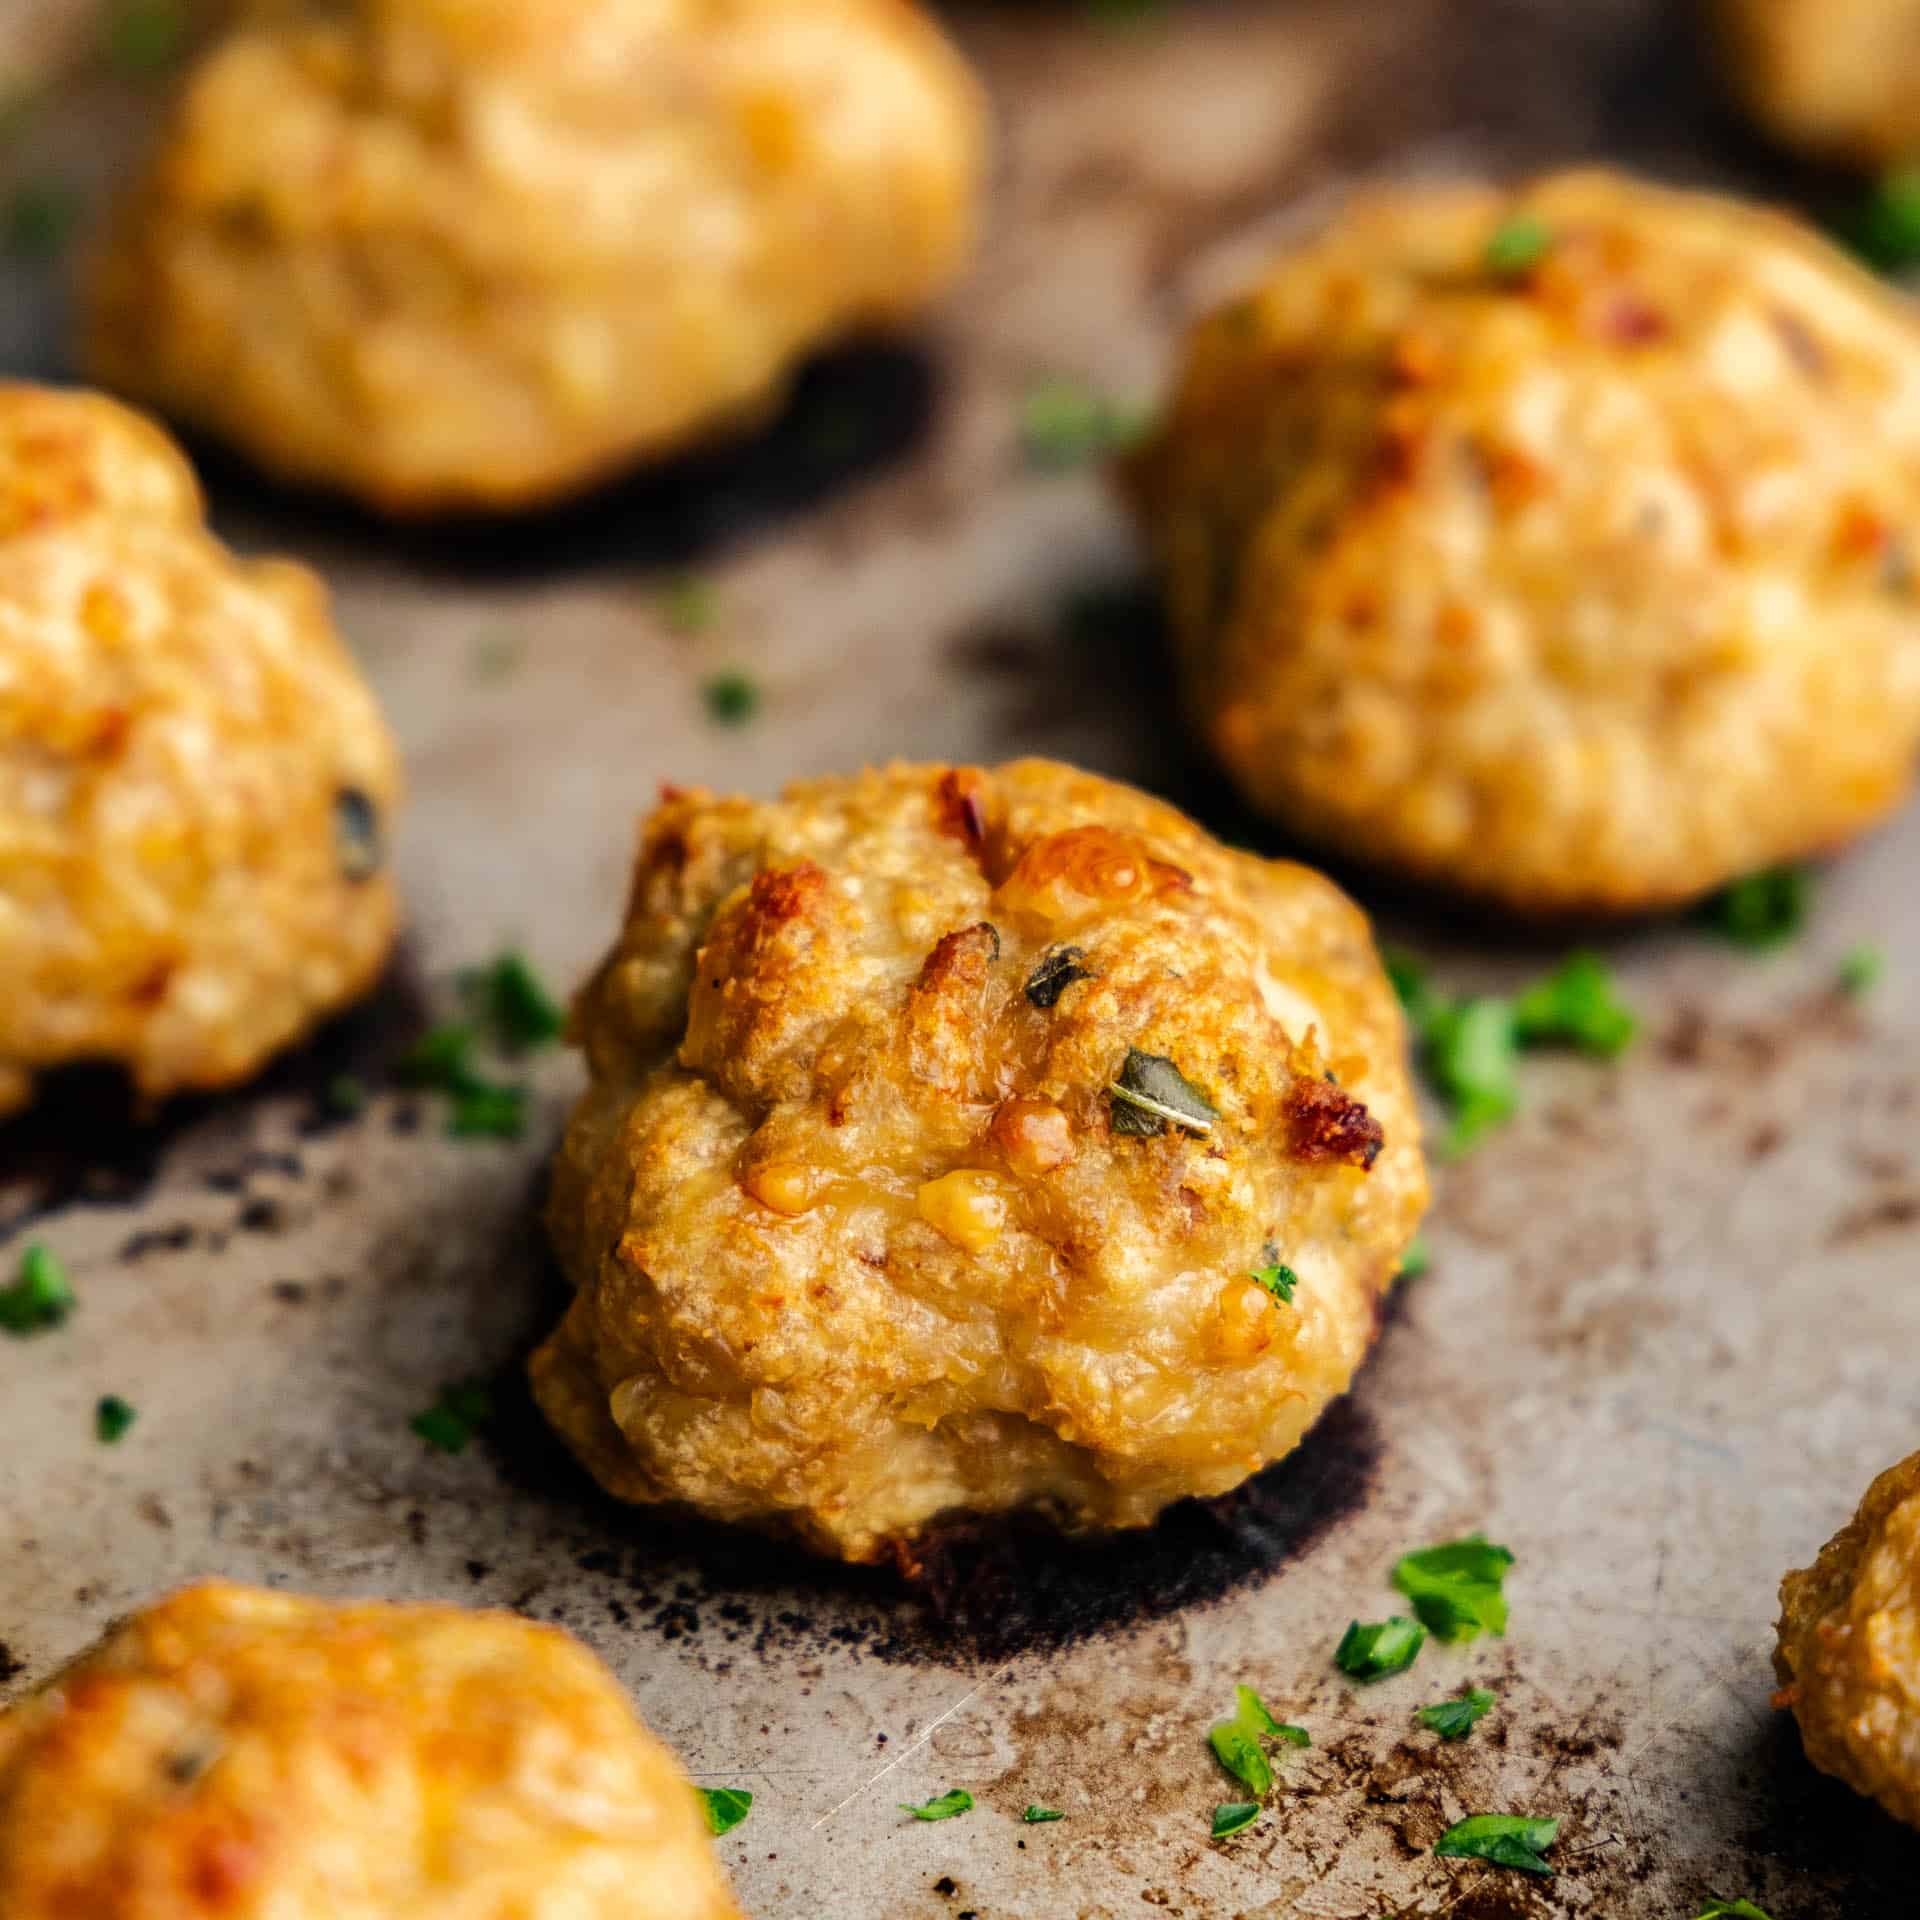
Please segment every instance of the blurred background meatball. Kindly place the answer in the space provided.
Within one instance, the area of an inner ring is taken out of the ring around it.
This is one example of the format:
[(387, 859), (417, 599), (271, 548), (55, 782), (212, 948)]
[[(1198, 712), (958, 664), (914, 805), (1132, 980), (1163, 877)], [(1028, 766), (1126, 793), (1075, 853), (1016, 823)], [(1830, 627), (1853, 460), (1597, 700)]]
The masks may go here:
[(331, 625), (324, 588), (306, 570), (280, 561), (239, 561), (207, 531), (191, 469), (155, 427), (99, 396), (0, 385), (0, 1113), (28, 1101), (38, 1072), (81, 1061), (121, 1064), (143, 1097), (232, 1084), (364, 991), (381, 971), (393, 938), (397, 901), (383, 858), (401, 779), (394, 748), (373, 698)]
[(1807, 1755), (1815, 1765), (1876, 1800), (1898, 1819), (1920, 1828), (1920, 1452), (1881, 1473), (1868, 1490), (1853, 1520), (1822, 1549), (1813, 1567), (1791, 1572), (1783, 1579), (1775, 1667), (1783, 1688), (1781, 1699), (1796, 1715)]
[(83, 358), (95, 377), (234, 442), (270, 471), (348, 492), (393, 513), (513, 508), (559, 496), (769, 408), (798, 357), (847, 333), (902, 324), (951, 280), (969, 251), (982, 164), (983, 110), (970, 74), (927, 17), (895, 0), (359, 0), (244, 25), (192, 72), (151, 161), (105, 237), (89, 276)]
[(1131, 489), (1161, 567), (1194, 723), (1250, 801), (1311, 839), (1431, 882), (1532, 912), (1625, 912), (1687, 901), (1746, 871), (1833, 847), (1880, 818), (1907, 792), (1920, 731), (1920, 613), (1910, 541), (1920, 512), (1920, 336), (1899, 299), (1793, 223), (1734, 202), (1587, 172), (1508, 192), (1467, 185), (1389, 190), (1361, 200), (1193, 331), (1162, 429), (1131, 468)]
[(577, 1298), (533, 1368), (540, 1403), (594, 1473), (616, 1494), (794, 1530), (816, 1548), (860, 1561), (900, 1549), (941, 1515), (1037, 1507), (1070, 1529), (1142, 1525), (1178, 1496), (1219, 1494), (1288, 1451), (1353, 1375), (1426, 1198), (1399, 1013), (1361, 913), (1313, 871), (1228, 851), (1164, 803), (1052, 762), (1024, 761), (996, 770), (905, 766), (795, 786), (776, 804), (671, 793), (646, 823), (624, 930), (574, 1014), (593, 1078), (557, 1162), (549, 1222)]
[(180, 1592), (138, 1615), (0, 1719), (0, 1910), (11, 1920), (501, 1920), (737, 1920), (694, 1790), (597, 1661), (567, 1634), (505, 1614), (364, 1602), (339, 1604), (213, 1583)]

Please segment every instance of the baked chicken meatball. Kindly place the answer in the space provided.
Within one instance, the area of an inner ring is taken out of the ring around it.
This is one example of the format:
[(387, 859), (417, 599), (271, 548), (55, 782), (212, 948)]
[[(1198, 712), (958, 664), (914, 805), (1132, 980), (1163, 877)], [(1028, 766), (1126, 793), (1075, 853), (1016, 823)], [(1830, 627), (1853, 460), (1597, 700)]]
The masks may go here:
[(1920, 157), (1920, 0), (1711, 0), (1709, 14), (1728, 81), (1754, 119), (1781, 143), (1817, 159), (1870, 169)]
[(1782, 1583), (1775, 1669), (1782, 1684), (1781, 1703), (1792, 1707), (1812, 1764), (1877, 1801), (1896, 1818), (1920, 1828), (1920, 1452), (1881, 1473), (1869, 1488), (1854, 1519), (1822, 1549), (1813, 1567), (1788, 1573)]
[(232, 1084), (364, 991), (380, 972), (392, 942), (397, 904), (381, 855), (400, 787), (395, 751), (372, 697), (330, 623), (324, 589), (302, 567), (236, 558), (208, 532), (194, 475), (168, 439), (143, 419), (98, 396), (0, 383), (0, 1114), (27, 1103), (39, 1072), (82, 1061), (120, 1063), (143, 1098)]
[(1053, 763), (1026, 760), (991, 771), (906, 765), (796, 785), (776, 804), (670, 790), (645, 825), (623, 931), (573, 1011), (592, 1076), (556, 1163), (549, 1224), (575, 1300), (532, 1366), (539, 1403), (593, 1473), (617, 1496), (785, 1530), (827, 1554), (914, 1564), (913, 1541), (941, 1517), (1035, 1508), (1072, 1530), (1143, 1525), (1179, 1496), (1220, 1494), (1289, 1451), (1354, 1374), (1425, 1200), (1425, 1176), (1399, 1013), (1360, 911), (1316, 872), (1227, 850), (1174, 810), (1131, 789)]
[(903, 0), (335, 0), (240, 27), (193, 72), (144, 178), (122, 207), (88, 273), (84, 361), (97, 378), (229, 440), (277, 474), (345, 491), (394, 514), (513, 509), (563, 496), (768, 408), (798, 357), (848, 333), (902, 324), (951, 280), (969, 250), (982, 171), (983, 111), (972, 76), (929, 19)]
[(606, 1669), (565, 1633), (505, 1614), (376, 1603), (337, 1603), (212, 1583), (182, 1591), (137, 1616), (0, 1719), (0, 1910), (11, 1920), (735, 1920), (740, 1918), (713, 1856), (697, 1797), (668, 1752), (640, 1723)]
[(1164, 424), (1125, 475), (1162, 571), (1193, 720), (1249, 801), (1295, 831), (1347, 855), (1531, 914), (1622, 913), (1680, 904), (1748, 871), (1831, 849), (1885, 814), (1907, 791), (1920, 730), (1920, 596), (1910, 538), (1920, 518), (1920, 334), (1898, 299), (1798, 225), (1743, 204), (1582, 172), (1513, 191), (1462, 185), (1392, 189), (1363, 200), (1194, 330)]

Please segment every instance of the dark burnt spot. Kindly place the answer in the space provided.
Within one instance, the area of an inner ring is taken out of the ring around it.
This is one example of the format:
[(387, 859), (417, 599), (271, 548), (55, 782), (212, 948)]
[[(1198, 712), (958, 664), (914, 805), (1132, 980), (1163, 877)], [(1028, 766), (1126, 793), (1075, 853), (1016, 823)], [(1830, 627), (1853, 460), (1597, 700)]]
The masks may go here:
[(943, 835), (959, 840), (985, 873), (992, 822), (991, 792), (987, 774), (978, 767), (958, 767), (947, 770), (936, 783), (933, 799), (935, 825)]
[(1363, 1103), (1322, 1077), (1297, 1075), (1285, 1100), (1291, 1156), (1305, 1164), (1345, 1164), (1370, 1169), (1384, 1145), (1384, 1129)]
[(117, 1256), (123, 1264), (135, 1264), (152, 1254), (185, 1251), (193, 1245), (196, 1231), (191, 1224), (182, 1222), (167, 1227), (143, 1230), (130, 1235), (121, 1245)]
[(943, 1875), (933, 1883), (933, 1892), (950, 1899), (958, 1893), (958, 1886), (951, 1876)]
[(1831, 1248), (1844, 1247), (1886, 1232), (1896, 1232), (1920, 1222), (1920, 1197), (1909, 1194), (1895, 1194), (1880, 1198), (1841, 1216), (1828, 1231), (1825, 1244)]
[(25, 1662), (18, 1657), (4, 1641), (0, 1641), (0, 1685), (8, 1684), (26, 1672)]

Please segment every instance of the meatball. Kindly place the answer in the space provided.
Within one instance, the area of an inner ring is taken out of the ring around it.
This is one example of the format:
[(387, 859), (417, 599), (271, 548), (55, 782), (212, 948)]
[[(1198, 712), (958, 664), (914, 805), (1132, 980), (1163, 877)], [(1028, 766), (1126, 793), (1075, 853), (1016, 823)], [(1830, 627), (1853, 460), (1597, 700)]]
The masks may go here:
[(1896, 1818), (1920, 1828), (1920, 1452), (1881, 1473), (1869, 1488), (1853, 1520), (1822, 1549), (1813, 1567), (1788, 1573), (1783, 1581), (1775, 1667), (1783, 1688), (1779, 1701), (1793, 1709), (1811, 1762), (1879, 1803)]
[(1822, 160), (1869, 168), (1920, 157), (1920, 0), (1714, 0), (1709, 11), (1729, 83), (1758, 123), (1785, 145)]
[(713, 1857), (695, 1792), (598, 1662), (567, 1634), (505, 1614), (365, 1602), (338, 1604), (219, 1583), (190, 1588), (149, 1607), (0, 1719), (0, 1911), (16, 1920), (590, 1920), (740, 1920)]
[(532, 1367), (540, 1405), (590, 1469), (616, 1495), (774, 1527), (848, 1560), (914, 1559), (914, 1542), (940, 1517), (1033, 1507), (1071, 1530), (1144, 1525), (1179, 1496), (1220, 1494), (1289, 1451), (1354, 1374), (1425, 1201), (1425, 1174), (1398, 1010), (1360, 911), (1314, 871), (1229, 851), (1165, 804), (1058, 764), (1027, 760), (994, 770), (905, 766), (800, 784), (772, 805), (670, 790), (644, 827), (624, 929), (573, 1013), (592, 1076), (556, 1161), (549, 1226), (576, 1297)]
[(207, 530), (193, 473), (167, 439), (145, 420), (100, 397), (0, 383), (0, 1113), (26, 1104), (40, 1071), (87, 1060), (121, 1063), (144, 1098), (234, 1083), (370, 986), (392, 943), (397, 901), (382, 856), (400, 785), (395, 753), (375, 703), (331, 625), (321, 584), (293, 564), (236, 560)]
[(1193, 721), (1251, 803), (1300, 833), (1351, 856), (1528, 913), (1621, 913), (1681, 904), (1747, 871), (1832, 848), (1888, 812), (1907, 790), (1920, 729), (1920, 601), (1909, 537), (1920, 516), (1920, 335), (1894, 296), (1788, 220), (1726, 201), (1584, 172), (1507, 193), (1474, 185), (1405, 189), (1364, 200), (1194, 331), (1165, 423), (1124, 475), (1162, 569)]
[(87, 277), (84, 359), (96, 377), (232, 441), (280, 475), (345, 491), (393, 514), (508, 509), (549, 500), (767, 409), (799, 355), (856, 330), (901, 324), (951, 280), (969, 249), (982, 170), (983, 110), (970, 74), (927, 17), (899, 0), (335, 0), (316, 9), (273, 8), (223, 41), (191, 76), (153, 159), (96, 253)]

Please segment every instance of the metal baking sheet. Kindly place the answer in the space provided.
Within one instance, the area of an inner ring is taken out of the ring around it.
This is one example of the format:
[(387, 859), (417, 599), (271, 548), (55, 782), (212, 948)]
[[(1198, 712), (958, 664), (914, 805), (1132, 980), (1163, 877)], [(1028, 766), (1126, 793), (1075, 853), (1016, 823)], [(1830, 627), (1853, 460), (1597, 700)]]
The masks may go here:
[[(412, 914), (404, 955), (374, 1003), (242, 1097), (185, 1105), (145, 1132), (105, 1120), (92, 1083), (0, 1135), (0, 1267), (37, 1235), (71, 1265), (83, 1308), (57, 1337), (0, 1346), (0, 1693), (29, 1687), (118, 1613), (195, 1574), (515, 1607), (581, 1633), (703, 1782), (752, 1787), (752, 1819), (719, 1844), (758, 1920), (1108, 1920), (1114, 1916), (1693, 1916), (1706, 1894), (1748, 1895), (1786, 1920), (1913, 1914), (1920, 1842), (1812, 1772), (1766, 1697), (1775, 1583), (1846, 1516), (1871, 1473), (1920, 1442), (1920, 913), (1913, 814), (1830, 871), (1810, 935), (1763, 963), (1679, 927), (1638, 932), (1613, 948), (1649, 1036), (1623, 1066), (1530, 1065), (1524, 1118), (1438, 1182), (1431, 1274), (1405, 1288), (1349, 1404), (1244, 1496), (1088, 1552), (1005, 1534), (956, 1543), (925, 1590), (615, 1509), (566, 1463), (508, 1384), (497, 1431), (459, 1459), (430, 1454), (406, 1426), (445, 1381), (513, 1373), (557, 1308), (536, 1222), (542, 1162), (579, 1075), (565, 1056), (540, 1062), (537, 1122), (520, 1146), (447, 1142), (430, 1107), (388, 1092), (351, 1124), (322, 1122), (315, 1095), (343, 1067), (378, 1077), (453, 969), (518, 941), (556, 982), (575, 979), (613, 929), (636, 817), (662, 778), (767, 792), (788, 776), (886, 758), (1052, 753), (1157, 786), (1237, 837), (1258, 836), (1182, 758), (1126, 531), (1091, 473), (1034, 473), (1017, 448), (1018, 395), (1053, 372), (1150, 394), (1181, 316), (1353, 175), (1611, 153), (1680, 174), (1790, 190), (1719, 116), (1676, 6), (1580, 0), (1165, 7), (1124, 28), (1040, 4), (958, 14), (1002, 116), (991, 238), (974, 277), (912, 347), (836, 355), (767, 437), (497, 535), (401, 535), (214, 465), (218, 519), (235, 541), (314, 560), (405, 741), (415, 796), (399, 856)], [(1382, 1615), (1397, 1553), (1475, 1527), (1515, 1547), (1510, 1637), (1426, 1654), (1407, 1678), (1357, 1692), (1329, 1662), (1347, 1619)], [(1204, 1734), (1243, 1679), (1312, 1731), (1261, 1827), (1222, 1847), (1204, 1837), (1222, 1788)], [(151, 102), (78, 71), (46, 99), (10, 164), (108, 178)], [(1462, 983), (1519, 979), (1551, 956), (1507, 931), (1378, 901), (1384, 924)], [(1482, 1810), (1562, 1816), (1552, 1884), (1430, 1856), (1447, 1823)], [(15, 371), (59, 365), (59, 301), (13, 268), (0, 344)], [(1458, 1748), (1413, 1736), (1411, 1708), (1473, 1679), (1499, 1690), (1500, 1712)], [(737, 733), (704, 721), (701, 677), (737, 665), (765, 687), (762, 717)], [(662, 617), (663, 587), (687, 565), (715, 584), (719, 619), (688, 637)], [(1863, 937), (1889, 948), (1887, 985), (1858, 1005), (1833, 990), (1839, 955)], [(919, 1826), (897, 1808), (959, 1784), (979, 1802), (966, 1819)], [(90, 1410), (113, 1391), (141, 1414), (119, 1448), (95, 1445)], [(1030, 1800), (1065, 1810), (1061, 1824), (1020, 1825)]]

